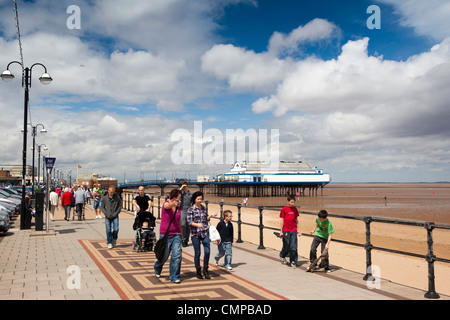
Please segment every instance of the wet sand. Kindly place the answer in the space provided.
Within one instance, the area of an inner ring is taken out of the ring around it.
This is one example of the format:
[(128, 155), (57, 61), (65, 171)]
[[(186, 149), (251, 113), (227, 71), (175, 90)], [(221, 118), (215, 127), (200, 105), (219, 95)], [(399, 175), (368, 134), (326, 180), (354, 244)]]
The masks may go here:
[[(300, 211), (315, 212), (325, 208), (332, 215), (387, 217), (391, 218), (424, 221), (431, 221), (437, 224), (450, 224), (450, 184), (330, 184), (323, 189), (323, 194), (316, 197), (297, 197), (296, 205)], [(374, 250), (372, 250), (372, 263), (380, 268), (382, 278), (427, 291), (428, 287), (428, 265), (425, 259)], [(422, 227), (372, 222), (371, 227), (371, 242), (373, 246), (417, 253), (427, 255), (427, 231)], [(330, 249), (330, 264), (365, 274), (366, 260), (364, 248), (334, 242)], [(333, 238), (365, 244), (365, 224), (361, 221), (338, 218), (333, 216), (331, 220), (335, 230)], [(264, 206), (273, 210), (265, 209), (263, 216), (264, 226), (279, 227), (279, 208), (285, 205), (286, 201), (285, 197), (277, 198), (248, 198), (247, 206)], [(435, 229), (433, 233), (434, 253), (439, 258), (450, 259), (450, 230)], [(450, 263), (435, 262), (436, 292), (450, 295)], [(232, 209), (234, 215), (233, 221), (237, 222), (237, 209), (235, 204), (242, 203), (242, 198), (222, 198), (205, 195), (205, 199), (214, 202), (223, 200), (225, 204), (224, 208)], [(312, 238), (304, 236), (299, 239), (299, 264), (306, 263)], [(314, 229), (316, 215), (300, 214), (300, 231), (307, 234)], [(259, 244), (259, 228), (243, 226), (242, 240)], [(255, 208), (242, 208), (241, 221), (259, 224), (259, 211)], [(264, 230), (264, 247), (281, 249), (280, 240), (273, 235), (273, 230)], [(210, 210), (219, 211), (219, 205), (209, 204)], [(153, 195), (158, 195), (158, 190), (146, 190)], [(237, 237), (237, 227), (234, 235)], [(191, 191), (197, 190), (193, 186)]]

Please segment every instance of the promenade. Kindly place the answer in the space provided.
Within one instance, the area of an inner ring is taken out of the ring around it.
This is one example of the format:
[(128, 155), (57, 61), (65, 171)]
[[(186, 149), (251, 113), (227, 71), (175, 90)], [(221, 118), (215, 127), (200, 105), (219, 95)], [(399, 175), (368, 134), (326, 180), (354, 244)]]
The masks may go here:
[[(13, 221), (12, 227), (6, 235), (0, 235), (0, 300), (127, 300), (182, 299), (219, 300), (235, 299), (242, 300), (424, 300), (424, 291), (383, 280), (380, 281), (375, 289), (370, 289), (362, 279), (363, 275), (334, 266), (331, 273), (316, 272), (312, 273), (305, 272), (307, 261), (306, 257), (299, 257), (299, 263), (296, 269), (280, 264), (277, 250), (270, 249), (258, 250), (257, 245), (246, 242), (239, 244), (235, 243), (233, 249), (233, 271), (227, 271), (214, 265), (214, 256), (217, 251), (217, 246), (211, 245), (210, 271), (212, 280), (200, 280), (195, 278), (195, 269), (193, 263), (193, 246), (183, 247), (183, 258), (181, 270), (181, 284), (172, 284), (168, 279), (168, 262), (164, 268), (161, 279), (157, 279), (153, 274), (154, 252), (144, 252), (136, 253), (131, 249), (135, 233), (132, 227), (134, 217), (132, 213), (123, 211), (120, 216), (119, 240), (116, 248), (109, 251), (106, 247), (104, 219), (96, 219), (93, 210), (87, 207), (85, 221), (64, 221), (61, 208), (56, 214), (56, 219), (50, 225), (50, 232), (30, 230), (19, 230), (19, 220)], [(440, 300), (450, 300), (450, 296), (441, 295)]]

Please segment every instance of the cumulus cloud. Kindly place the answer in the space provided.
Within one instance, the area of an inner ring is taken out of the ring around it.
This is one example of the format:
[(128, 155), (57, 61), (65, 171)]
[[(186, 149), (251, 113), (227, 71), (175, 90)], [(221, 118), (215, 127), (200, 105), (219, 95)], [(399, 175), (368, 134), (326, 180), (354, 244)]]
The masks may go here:
[(371, 56), (368, 52), (369, 38), (349, 41), (343, 45), (338, 58), (326, 60), (312, 55), (299, 60), (282, 54), (300, 50), (303, 42), (327, 39), (339, 36), (339, 28), (324, 20), (316, 19), (293, 30), (288, 34), (274, 33), (269, 41), (267, 52), (258, 53), (231, 45), (216, 45), (203, 55), (203, 71), (213, 73), (217, 78), (226, 81), (230, 89), (237, 91), (252, 88), (257, 88), (267, 93), (252, 103), (252, 111), (257, 114), (272, 113), (270, 127), (280, 129), (281, 137), (293, 137), (286, 140), (282, 139), (281, 155), (294, 160), (300, 158), (326, 163), (338, 173), (367, 169), (384, 171), (417, 168), (426, 163), (429, 171), (441, 167), (449, 158), (449, 142), (450, 128), (447, 124), (450, 117), (447, 99), (450, 91), (447, 85), (450, 79), (450, 38), (445, 39), (425, 52), (411, 57), (405, 61), (386, 60), (381, 56)]
[(283, 53), (287, 54), (291, 54), (299, 49), (299, 45), (309, 42), (315, 42), (336, 37), (340, 32), (339, 28), (332, 23), (326, 20), (317, 18), (304, 25), (292, 30), (288, 35), (278, 32), (274, 32), (269, 41), (268, 52), (272, 54), (278, 55)]
[(400, 1), (396, 0), (377, 0), (377, 2), (384, 4), (388, 4), (395, 8), (395, 10), (399, 16), (399, 21), (401, 25), (414, 28), (417, 34), (429, 37), (437, 41), (441, 41), (450, 35), (450, 22), (448, 18), (450, 15), (450, 3), (446, 0), (431, 0), (427, 1), (415, 0), (404, 0)]
[[(180, 0), (138, 1), (131, 3), (123, 0), (77, 1), (82, 13), (82, 30), (66, 29), (66, 7), (74, 2), (50, 0), (43, 2), (28, 2), (19, 6), (25, 58), (25, 63), (43, 62), (54, 79), (50, 86), (41, 86), (37, 79), (43, 71), (40, 67), (33, 68), (33, 85), (31, 89), (31, 115), (33, 123), (43, 122), (49, 132), (44, 141), (39, 137), (37, 142), (47, 144), (52, 155), (57, 156), (57, 166), (70, 168), (74, 163), (84, 160), (92, 171), (115, 174), (125, 172), (163, 171), (171, 161), (170, 135), (175, 129), (188, 127), (196, 115), (184, 113), (186, 106), (199, 98), (206, 104), (223, 82), (231, 93), (249, 93), (254, 99), (250, 109), (261, 118), (267, 116), (266, 128), (280, 129), (280, 160), (307, 160), (337, 175), (370, 170), (375, 180), (378, 170), (394, 174), (402, 169), (413, 177), (422, 168), (431, 177), (438, 177), (450, 161), (449, 125), (450, 113), (448, 106), (450, 71), (450, 45), (447, 2), (432, 0), (433, 5), (413, 0), (398, 1), (378, 0), (395, 8), (401, 17), (400, 24), (415, 28), (416, 33), (434, 38), (438, 43), (427, 51), (403, 61), (388, 60), (381, 56), (373, 56), (368, 53), (369, 38), (353, 39), (341, 45), (339, 53), (333, 60), (305, 54), (304, 46), (341, 41), (341, 31), (335, 23), (322, 19), (315, 19), (286, 33), (274, 32), (267, 40), (267, 51), (259, 53), (229, 44), (220, 44), (216, 32), (218, 28), (213, 16), (222, 14), (227, 6), (243, 3), (257, 7), (255, 0), (202, 1), (188, 2)], [(19, 84), (20, 68), (12, 69), (17, 78), (14, 85), (0, 84), (0, 124), (4, 129), (0, 134), (0, 146), (3, 161), (20, 162), (21, 136), (17, 134), (23, 124), (23, 90)], [(0, 56), (3, 61), (18, 60), (18, 51), (13, 18), (0, 20)], [(191, 166), (176, 167), (179, 172), (198, 169)], [(11, 11), (4, 5), (0, 5), (0, 13)], [(205, 119), (221, 117), (210, 113)], [(173, 116), (153, 114), (161, 111)]]

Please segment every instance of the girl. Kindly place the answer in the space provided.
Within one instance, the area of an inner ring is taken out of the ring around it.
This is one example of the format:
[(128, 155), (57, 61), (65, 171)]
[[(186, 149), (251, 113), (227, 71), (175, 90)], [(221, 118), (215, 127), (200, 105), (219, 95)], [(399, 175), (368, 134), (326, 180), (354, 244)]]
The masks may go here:
[(212, 215), (208, 215), (207, 216), (206, 209), (202, 204), (203, 198), (203, 192), (197, 191), (192, 196), (187, 215), (187, 221), (190, 227), (191, 233), (191, 238), (194, 249), (194, 261), (197, 273), (197, 278), (203, 279), (200, 264), (200, 259), (201, 249), (200, 244), (202, 244), (204, 248), (203, 269), (203, 275), (206, 279), (210, 279), (210, 276), (208, 272), (208, 268), (210, 253), (210, 249), (209, 228), (208, 223), (211, 217), (212, 216), (217, 216), (217, 212)]

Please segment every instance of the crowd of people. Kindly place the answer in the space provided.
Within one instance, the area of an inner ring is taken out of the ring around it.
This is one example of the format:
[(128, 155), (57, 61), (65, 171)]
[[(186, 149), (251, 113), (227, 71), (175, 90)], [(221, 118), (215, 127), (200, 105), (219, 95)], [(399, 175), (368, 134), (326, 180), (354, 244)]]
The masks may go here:
[[(180, 276), (182, 247), (187, 247), (190, 239), (194, 249), (194, 261), (197, 279), (210, 279), (208, 268), (210, 257), (210, 246), (211, 242), (209, 230), (211, 229), (210, 222), (211, 217), (217, 216), (217, 213), (208, 214), (203, 204), (204, 196), (200, 191), (193, 193), (189, 191), (188, 183), (184, 183), (180, 189), (172, 189), (161, 210), (160, 238), (167, 236), (166, 250), (163, 258), (156, 261), (154, 266), (155, 276), (159, 279), (164, 265), (170, 257), (169, 266), (169, 278), (172, 283), (181, 283)], [(289, 256), (289, 265), (296, 268), (298, 258), (298, 238), (303, 234), (299, 232), (298, 211), (295, 206), (295, 197), (289, 196), (287, 200), (287, 205), (280, 211), (280, 227), (282, 242), (282, 248), (279, 255), (283, 264), (288, 264), (286, 257)], [(310, 267), (317, 257), (317, 246), (321, 244), (321, 250), (324, 254), (325, 258), (320, 266), (329, 272), (329, 260), (328, 251), (334, 230), (326, 210), (321, 210), (316, 219), (316, 227), (309, 233), (314, 236), (310, 250)], [(219, 260), (224, 256), (224, 267), (231, 271), (233, 234), (232, 210), (224, 210), (223, 219), (219, 221), (216, 228), (220, 235), (220, 239), (214, 243), (218, 246), (218, 252), (214, 257), (216, 266), (220, 265)], [(200, 265), (201, 250), (203, 246), (203, 265)]]
[[(166, 249), (163, 257), (155, 262), (154, 268), (155, 276), (160, 278), (163, 267), (169, 258), (169, 279), (174, 283), (180, 283), (182, 248), (188, 246), (190, 241), (194, 249), (194, 261), (197, 279), (211, 279), (208, 268), (210, 257), (210, 219), (218, 213), (208, 213), (203, 203), (205, 197), (201, 191), (190, 193), (188, 183), (183, 183), (181, 187), (171, 190), (161, 209), (160, 238), (167, 236)], [(111, 185), (107, 190), (98, 185), (91, 189), (84, 186), (65, 187), (64, 189), (57, 187), (52, 189), (49, 197), (51, 218), (53, 220), (55, 211), (61, 203), (65, 213), (65, 220), (69, 221), (72, 208), (74, 208), (73, 217), (77, 216), (80, 221), (84, 219), (84, 209), (87, 204), (92, 204), (96, 214), (96, 219), (105, 217), (106, 236), (108, 249), (114, 248), (118, 237), (119, 225), (119, 215), (122, 209), (122, 190)], [(280, 236), (282, 240), (282, 247), (279, 255), (282, 263), (296, 268), (298, 259), (298, 239), (302, 234), (299, 230), (298, 211), (295, 205), (295, 196), (288, 196), (286, 206), (280, 211)], [(218, 252), (214, 257), (215, 265), (219, 266), (220, 259), (224, 257), (224, 267), (232, 271), (232, 246), (234, 235), (232, 220), (233, 215), (231, 210), (225, 210), (216, 228), (221, 238), (213, 243), (218, 246)], [(321, 252), (327, 252), (331, 241), (334, 230), (325, 210), (321, 210), (316, 219), (316, 226), (310, 233), (314, 236), (311, 246), (309, 259), (311, 264), (317, 257), (317, 247), (321, 244)], [(145, 193), (144, 187), (140, 186), (137, 193), (133, 198), (135, 214), (146, 211), (150, 212), (152, 207), (152, 197)], [(329, 265), (328, 252), (325, 257), (321, 266), (329, 273)], [(203, 246), (203, 266), (199, 263)], [(289, 256), (289, 262), (285, 259)]]

